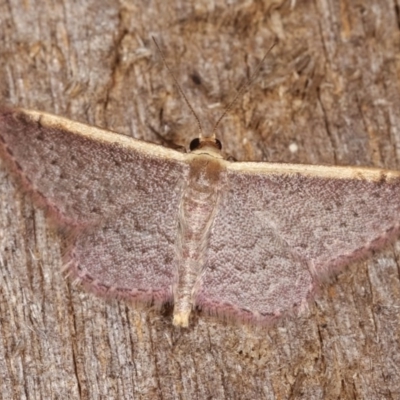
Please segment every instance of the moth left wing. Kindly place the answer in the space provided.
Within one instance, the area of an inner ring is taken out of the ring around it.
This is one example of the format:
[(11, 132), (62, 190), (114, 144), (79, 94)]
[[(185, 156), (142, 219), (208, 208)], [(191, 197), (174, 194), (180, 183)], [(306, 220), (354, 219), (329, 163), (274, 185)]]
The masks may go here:
[(97, 222), (128, 209), (137, 209), (152, 201), (159, 205), (159, 209), (165, 208), (167, 203), (178, 202), (181, 189), (178, 185), (187, 174), (189, 168), (184, 154), (161, 146), (137, 140), (127, 136), (90, 126), (53, 115), (35, 111), (0, 107), (0, 153), (9, 163), (26, 189), (34, 194), (37, 200), (56, 214), (56, 218), (63, 224), (79, 225)]
[(258, 163), (230, 163), (227, 170), (226, 184), (221, 193), (220, 203), (210, 235), (207, 261), (197, 294), (196, 303), (210, 313), (232, 315), (246, 320), (266, 322), (290, 310), (301, 307), (314, 292), (321, 276), (358, 258), (370, 250), (379, 248), (400, 231), (400, 172), (375, 169)]
[(134, 301), (163, 303), (172, 299), (172, 285), (176, 277), (175, 260), (176, 254), (175, 243), (183, 185), (189, 171), (186, 155), (178, 152), (115, 133), (36, 111), (0, 108), (0, 154), (10, 165), (25, 188), (35, 196), (44, 207), (50, 210), (54, 220), (61, 226), (70, 228), (70, 248), (67, 254), (69, 273), (96, 293), (125, 297)]

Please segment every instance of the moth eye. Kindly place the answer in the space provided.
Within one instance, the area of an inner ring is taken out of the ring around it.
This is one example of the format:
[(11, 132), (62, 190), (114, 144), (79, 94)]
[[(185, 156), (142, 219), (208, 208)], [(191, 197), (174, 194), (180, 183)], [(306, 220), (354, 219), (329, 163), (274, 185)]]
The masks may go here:
[[(191, 152), (192, 151), (195, 150), (199, 148), (201, 144), (201, 142), (199, 138), (196, 138), (192, 140), (189, 147)], [(221, 140), (215, 139), (215, 143), (216, 147), (220, 150), (222, 149), (222, 145), (220, 141)]]
[(198, 138), (193, 139), (190, 143), (190, 147), (189, 145), (190, 151), (194, 151), (195, 150), (199, 147), (200, 143), (200, 139)]

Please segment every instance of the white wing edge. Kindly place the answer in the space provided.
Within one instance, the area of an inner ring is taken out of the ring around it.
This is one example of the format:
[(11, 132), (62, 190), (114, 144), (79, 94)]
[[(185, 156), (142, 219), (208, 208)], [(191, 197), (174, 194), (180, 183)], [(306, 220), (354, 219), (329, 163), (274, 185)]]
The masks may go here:
[(226, 165), (228, 172), (233, 172), (237, 174), (249, 175), (253, 174), (268, 175), (298, 175), (314, 177), (337, 179), (351, 179), (371, 181), (384, 181), (388, 182), (400, 178), (400, 171), (389, 170), (376, 168), (352, 166), (330, 166), (320, 165), (294, 164), (259, 162), (233, 162)]
[(187, 162), (188, 158), (188, 154), (178, 152), (178, 151), (164, 147), (160, 145), (132, 138), (128, 136), (82, 123), (73, 121), (66, 118), (38, 111), (16, 108), (15, 111), (23, 113), (37, 122), (45, 126), (66, 130), (73, 134), (85, 137), (92, 140), (109, 144), (116, 144), (125, 148), (130, 148), (145, 154), (151, 157), (170, 159), (183, 162)]

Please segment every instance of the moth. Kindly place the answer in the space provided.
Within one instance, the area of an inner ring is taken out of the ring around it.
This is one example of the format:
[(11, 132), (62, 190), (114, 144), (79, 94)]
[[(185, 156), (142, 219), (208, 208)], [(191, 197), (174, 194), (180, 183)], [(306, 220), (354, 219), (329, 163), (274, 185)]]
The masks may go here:
[(400, 233), (400, 172), (370, 168), (303, 165), (256, 162), (234, 162), (224, 158), (218, 139), (201, 136), (192, 142), (191, 151), (184, 153), (42, 112), (2, 107), (0, 111), (0, 154), (25, 188), (48, 210), (51, 218), (70, 232), (71, 246), (65, 257), (69, 274), (97, 295), (111, 296), (149, 304), (174, 303), (173, 325), (187, 328), (192, 310), (198, 307), (211, 314), (250, 323), (267, 324), (285, 313), (303, 308), (316, 291), (323, 276), (381, 247)]

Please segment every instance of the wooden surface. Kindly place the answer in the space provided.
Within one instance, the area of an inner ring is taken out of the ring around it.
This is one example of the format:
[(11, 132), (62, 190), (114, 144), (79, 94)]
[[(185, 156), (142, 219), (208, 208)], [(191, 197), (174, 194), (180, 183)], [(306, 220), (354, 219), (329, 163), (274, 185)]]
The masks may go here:
[[(174, 143), (185, 146), (196, 136), (196, 124), (179, 96), (150, 38), (157, 37), (187, 96), (209, 130), (241, 82), (248, 78), (276, 36), (280, 41), (267, 58), (256, 81), (222, 123), (218, 135), (226, 151), (239, 160), (253, 160), (373, 166), (400, 169), (399, 0), (363, 1), (342, 0), (288, 1), (139, 1), (83, 0), (78, 2), (0, 0), (0, 84), (1, 102), (50, 112), (158, 143)], [(85, 293), (63, 277), (61, 256), (65, 241), (46, 220), (43, 212), (22, 194), (1, 162), (0, 167), (0, 397), (4, 399), (68, 398), (101, 399), (395, 399), (400, 397), (400, 240), (367, 260), (350, 266), (324, 288), (303, 316), (287, 318), (268, 330), (228, 324), (198, 314), (187, 331), (172, 327), (170, 311), (138, 310), (118, 301), (107, 302)]]

